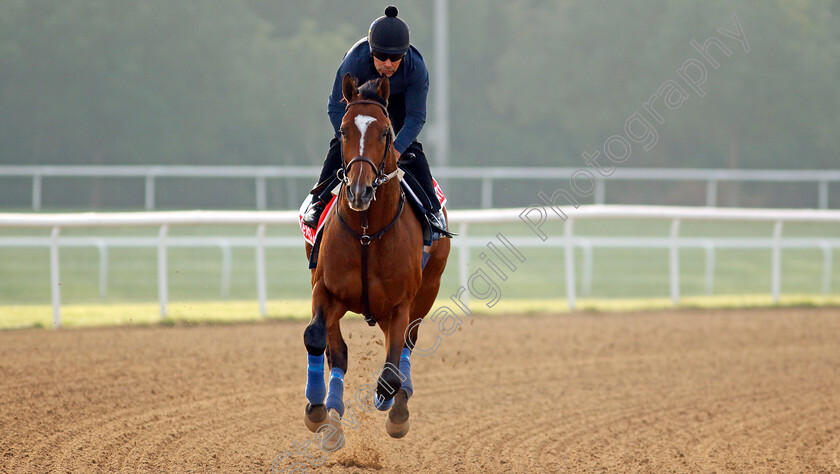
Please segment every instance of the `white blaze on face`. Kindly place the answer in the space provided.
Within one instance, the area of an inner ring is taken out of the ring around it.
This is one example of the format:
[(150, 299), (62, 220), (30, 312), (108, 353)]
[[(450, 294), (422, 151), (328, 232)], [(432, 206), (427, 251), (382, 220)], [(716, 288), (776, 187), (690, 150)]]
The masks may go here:
[(355, 123), (360, 132), (360, 148), (359, 155), (364, 157), (364, 140), (366, 131), (368, 127), (371, 123), (377, 121), (374, 117), (363, 115), (357, 115), (355, 118)]

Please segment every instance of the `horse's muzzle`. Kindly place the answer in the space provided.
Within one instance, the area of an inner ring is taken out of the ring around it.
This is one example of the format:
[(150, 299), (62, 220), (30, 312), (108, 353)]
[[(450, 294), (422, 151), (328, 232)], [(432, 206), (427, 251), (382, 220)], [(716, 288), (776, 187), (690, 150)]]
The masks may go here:
[(350, 208), (356, 211), (363, 211), (367, 210), (374, 196), (374, 189), (372, 185), (365, 185), (358, 183), (352, 183), (346, 186), (346, 192)]

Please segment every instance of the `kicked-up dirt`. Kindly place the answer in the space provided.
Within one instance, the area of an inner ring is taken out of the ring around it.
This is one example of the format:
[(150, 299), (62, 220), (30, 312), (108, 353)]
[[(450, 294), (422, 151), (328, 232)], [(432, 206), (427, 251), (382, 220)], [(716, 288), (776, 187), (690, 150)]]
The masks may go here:
[[(831, 307), (737, 311), (673, 311), (625, 314), (518, 315), (466, 318), (458, 332), (441, 338), (439, 349), (430, 355), (412, 357), (415, 393), (409, 402), (411, 429), (404, 439), (390, 439), (384, 430), (385, 413), (364, 411), (352, 398), (361, 385), (374, 382), (374, 374), (385, 358), (381, 332), (356, 318), (341, 323), (351, 355), (345, 395), (354, 408), (355, 422), (345, 427), (346, 446), (333, 454), (320, 450), (303, 422), (306, 355), (302, 340), (304, 322), (269, 322), (250, 325), (0, 331), (0, 472), (278, 472), (293, 466), (328, 472), (840, 472), (840, 310)], [(421, 327), (420, 347), (431, 347), (436, 333), (431, 323)]]

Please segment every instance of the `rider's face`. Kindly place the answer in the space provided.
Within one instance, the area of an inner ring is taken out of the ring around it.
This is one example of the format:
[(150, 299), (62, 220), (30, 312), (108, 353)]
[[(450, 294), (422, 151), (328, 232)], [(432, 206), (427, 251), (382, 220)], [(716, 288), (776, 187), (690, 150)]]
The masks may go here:
[(373, 59), (375, 67), (378, 73), (385, 76), (390, 78), (396, 71), (401, 63), (402, 59), (395, 61), (391, 61), (389, 58), (384, 61), (377, 59), (374, 55)]

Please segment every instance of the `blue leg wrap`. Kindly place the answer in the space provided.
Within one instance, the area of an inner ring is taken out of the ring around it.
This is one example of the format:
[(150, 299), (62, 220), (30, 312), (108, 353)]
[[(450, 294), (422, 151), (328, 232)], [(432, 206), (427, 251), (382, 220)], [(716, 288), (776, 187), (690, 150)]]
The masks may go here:
[(394, 397), (386, 401), (383, 400), (377, 392), (374, 397), (374, 406), (380, 411), (385, 411), (389, 410), (392, 406), (394, 402)]
[(329, 392), (326, 401), (326, 410), (334, 409), (338, 411), (339, 415), (343, 417), (345, 408), (343, 403), (344, 381), (344, 371), (341, 369), (336, 367), (331, 369), (330, 373), (329, 388)]
[(401, 355), (399, 367), (400, 371), (405, 378), (402, 382), (401, 388), (406, 392), (407, 398), (410, 398), (413, 393), (413, 386), (411, 378), (411, 365), (410, 361), (411, 349), (404, 347)]
[(324, 365), (325, 357), (323, 354), (316, 356), (308, 354), (308, 360), (306, 392), (306, 397), (311, 405), (323, 404), (326, 396), (326, 387), (324, 379)]

